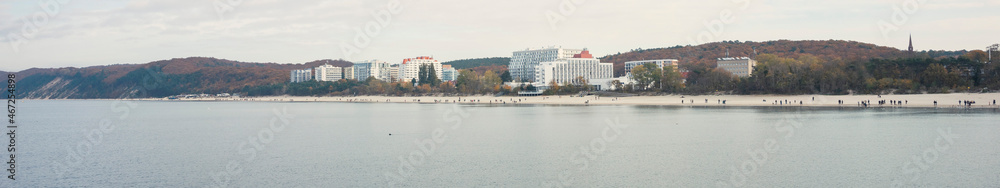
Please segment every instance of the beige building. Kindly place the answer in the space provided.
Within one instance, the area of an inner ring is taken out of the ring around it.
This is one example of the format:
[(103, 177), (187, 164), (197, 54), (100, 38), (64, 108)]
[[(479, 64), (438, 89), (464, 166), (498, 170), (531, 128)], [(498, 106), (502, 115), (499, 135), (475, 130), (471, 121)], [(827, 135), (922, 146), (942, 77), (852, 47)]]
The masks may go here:
[(398, 64), (394, 64), (389, 67), (389, 70), (390, 82), (394, 82), (399, 80), (399, 71), (400, 65)]
[(749, 57), (739, 57), (735, 58), (719, 58), (717, 62), (717, 67), (721, 68), (739, 77), (743, 78), (747, 77), (751, 77), (753, 69), (756, 65), (757, 61), (747, 58)]
[(665, 66), (671, 66), (673, 67), (675, 72), (680, 72), (679, 67), (679, 60), (673, 59), (663, 59), (659, 60), (653, 60), (633, 61), (625, 62), (625, 66), (626, 76), (627, 77), (631, 78), (632, 74), (631, 73), (633, 68), (639, 65), (644, 65), (648, 63), (651, 63), (656, 65), (658, 69), (663, 68)]

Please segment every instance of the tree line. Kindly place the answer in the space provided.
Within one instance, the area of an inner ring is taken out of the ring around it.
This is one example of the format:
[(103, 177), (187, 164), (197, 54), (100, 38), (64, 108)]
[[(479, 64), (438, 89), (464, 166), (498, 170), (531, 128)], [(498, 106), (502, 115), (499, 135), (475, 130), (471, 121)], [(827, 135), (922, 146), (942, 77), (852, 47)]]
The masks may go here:
[(283, 83), (260, 86), (246, 86), (241, 91), (248, 96), (268, 96), (281, 95), (304, 96), (319, 96), (334, 95), (338, 96), (353, 95), (386, 95), (393, 96), (426, 95), (444, 94), (453, 95), (470, 95), (504, 93), (512, 93), (518, 90), (505, 85), (501, 76), (491, 71), (480, 73), (467, 69), (459, 70), (455, 82), (444, 82), (438, 79), (434, 67), (429, 65), (420, 67), (418, 74), (419, 79), (415, 78), (408, 80), (397, 80), (389, 82), (373, 78), (361, 81), (357, 80), (343, 79), (331, 82), (310, 81), (297, 83)]
[(665, 76), (666, 73), (674, 73), (669, 67), (652, 72), (646, 68), (653, 64), (638, 66), (632, 70), (635, 84), (618, 87), (619, 91), (636, 93), (647, 92), (693, 94), (885, 94), (890, 93), (905, 94), (928, 93), (969, 92), (980, 92), (1000, 90), (1000, 67), (995, 63), (987, 63), (982, 51), (973, 51), (959, 57), (927, 58), (872, 59), (865, 61), (827, 60), (804, 53), (795, 58), (783, 57), (770, 54), (759, 55), (756, 59), (757, 64), (752, 71), (752, 77), (740, 78), (720, 68), (696, 64), (685, 66), (690, 72), (686, 82), (679, 84), (673, 80), (678, 76)]

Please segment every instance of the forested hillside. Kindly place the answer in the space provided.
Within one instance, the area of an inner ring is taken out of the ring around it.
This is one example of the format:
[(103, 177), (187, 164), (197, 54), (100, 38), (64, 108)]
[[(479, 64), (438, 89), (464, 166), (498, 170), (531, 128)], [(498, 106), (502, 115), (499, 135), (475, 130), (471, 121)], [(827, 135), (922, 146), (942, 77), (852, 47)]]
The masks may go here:
[(350, 62), (339, 60), (322, 60), (299, 64), (255, 63), (248, 63), (214, 58), (193, 57), (158, 61), (145, 64), (125, 64), (79, 68), (28, 69), (17, 73), (19, 97), (49, 99), (148, 97), (160, 97), (188, 93), (212, 93), (237, 92), (245, 86), (267, 85), (288, 82), (290, 70), (314, 67), (324, 64), (339, 66), (352, 66)]
[(667, 48), (647, 49), (636, 49), (626, 53), (619, 53), (599, 58), (604, 62), (614, 63), (616, 76), (624, 75), (624, 62), (640, 60), (667, 59), (678, 59), (683, 67), (715, 67), (716, 58), (726, 57), (727, 49), (730, 57), (754, 57), (758, 54), (772, 54), (780, 57), (793, 58), (806, 54), (831, 62), (838, 61), (846, 61), (878, 59), (915, 58), (935, 58), (948, 56), (953, 57), (967, 53), (964, 51), (934, 51), (918, 52), (913, 54), (894, 48), (853, 41), (834, 40), (818, 41), (799, 41), (780, 40), (776, 41), (754, 42), (728, 41), (711, 43), (695, 46), (676, 46)]
[(492, 57), (490, 58), (483, 58), (467, 59), (459, 60), (444, 62), (441, 64), (447, 65), (451, 65), (456, 69), (469, 69), (479, 67), (498, 66), (502, 66), (506, 67), (509, 63), (510, 59), (509, 57)]

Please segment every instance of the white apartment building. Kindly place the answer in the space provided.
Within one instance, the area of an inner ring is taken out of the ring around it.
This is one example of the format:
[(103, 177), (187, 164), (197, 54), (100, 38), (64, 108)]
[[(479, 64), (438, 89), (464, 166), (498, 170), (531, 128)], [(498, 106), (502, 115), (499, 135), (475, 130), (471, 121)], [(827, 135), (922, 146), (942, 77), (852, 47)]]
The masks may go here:
[(399, 71), (400, 65), (398, 64), (393, 64), (395, 65), (391, 65), (389, 69), (390, 74), (390, 82), (394, 82), (399, 80)]
[(441, 80), (444, 81), (456, 81), (457, 79), (458, 74), (457, 70), (450, 65), (442, 65), (443, 68), (442, 73)]
[(631, 73), (632, 68), (639, 65), (644, 65), (648, 63), (652, 63), (656, 65), (658, 67), (656, 68), (661, 68), (665, 66), (665, 65), (674, 66), (676, 72), (679, 60), (673, 59), (662, 59), (660, 60), (653, 60), (633, 61), (625, 62), (625, 70), (627, 74)]
[(355, 72), (355, 70), (353, 66), (349, 66), (351, 67), (343, 67), (343, 79), (356, 79)]
[(338, 80), (343, 78), (343, 68), (341, 67), (336, 67), (331, 65), (325, 64), (323, 65), (315, 68), (315, 80), (320, 81), (338, 81)]
[(752, 76), (752, 72), (754, 67), (755, 67), (757, 62), (747, 57), (739, 57), (737, 58), (719, 58), (717, 62), (717, 67), (721, 68), (733, 74), (742, 78), (744, 77), (748, 77)]
[(579, 49), (564, 49), (560, 47), (558, 48), (553, 46), (553, 47), (534, 49), (529, 48), (522, 51), (514, 51), (508, 67), (512, 77), (513, 78), (518, 81), (522, 80), (526, 80), (529, 82), (535, 82), (536, 80), (535, 68), (542, 62), (548, 62), (560, 59), (570, 58), (584, 51)]
[(419, 75), (419, 69), (421, 65), (433, 65), (436, 75), (438, 79), (442, 79), (442, 64), (438, 61), (431, 57), (425, 56), (405, 59), (399, 67), (399, 77), (402, 81), (407, 82), (413, 79), (417, 79), (418, 83), (420, 81), (418, 77)]
[(354, 71), (354, 79), (362, 81), (367, 80), (370, 76), (380, 80), (387, 81), (391, 81), (390, 64), (384, 61), (374, 60), (367, 60), (369, 61), (356, 62), (353, 67)]
[(304, 82), (311, 80), (312, 80), (313, 76), (312, 75), (312, 69), (303, 69), (301, 70), (292, 70), (291, 73), (291, 83), (295, 83)]
[(566, 82), (573, 83), (577, 77), (582, 77), (589, 82), (593, 79), (604, 79), (613, 78), (613, 63), (602, 63), (594, 57), (585, 49), (579, 54), (572, 56), (572, 58), (564, 58), (553, 61), (541, 62), (535, 69), (535, 73), (536, 85), (546, 85), (553, 81), (560, 85)]

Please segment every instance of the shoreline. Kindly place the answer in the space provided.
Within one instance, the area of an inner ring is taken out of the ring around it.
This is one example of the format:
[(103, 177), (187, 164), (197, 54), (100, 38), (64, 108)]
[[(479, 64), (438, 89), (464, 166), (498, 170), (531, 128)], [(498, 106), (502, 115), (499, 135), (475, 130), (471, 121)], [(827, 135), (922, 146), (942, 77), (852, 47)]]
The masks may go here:
[[(201, 102), (332, 102), (355, 103), (400, 103), (423, 104), (440, 104), (445, 103), (468, 104), (519, 105), (525, 104), (548, 105), (621, 105), (656, 106), (713, 107), (843, 107), (866, 108), (954, 108), (993, 109), (1000, 108), (1000, 105), (994, 105), (994, 101), (1000, 100), (1000, 93), (953, 93), (948, 94), (878, 95), (678, 95), (654, 96), (610, 97), (588, 96), (578, 97), (566, 95), (542, 96), (483, 96), (420, 96), (403, 97), (393, 96), (311, 97), (285, 96), (251, 97), (243, 98), (209, 98), (179, 99), (171, 100), (159, 98), (125, 99), (134, 101)], [(40, 99), (44, 100), (120, 100), (118, 99)], [(961, 101), (976, 101), (974, 105), (964, 105)], [(861, 101), (870, 101), (868, 107), (861, 105)], [(887, 101), (882, 106), (877, 103), (881, 100)], [(900, 104), (894, 105), (890, 101), (899, 101)], [(38, 100), (36, 99), (21, 99), (25, 100)], [(939, 102), (935, 106), (934, 101)]]

